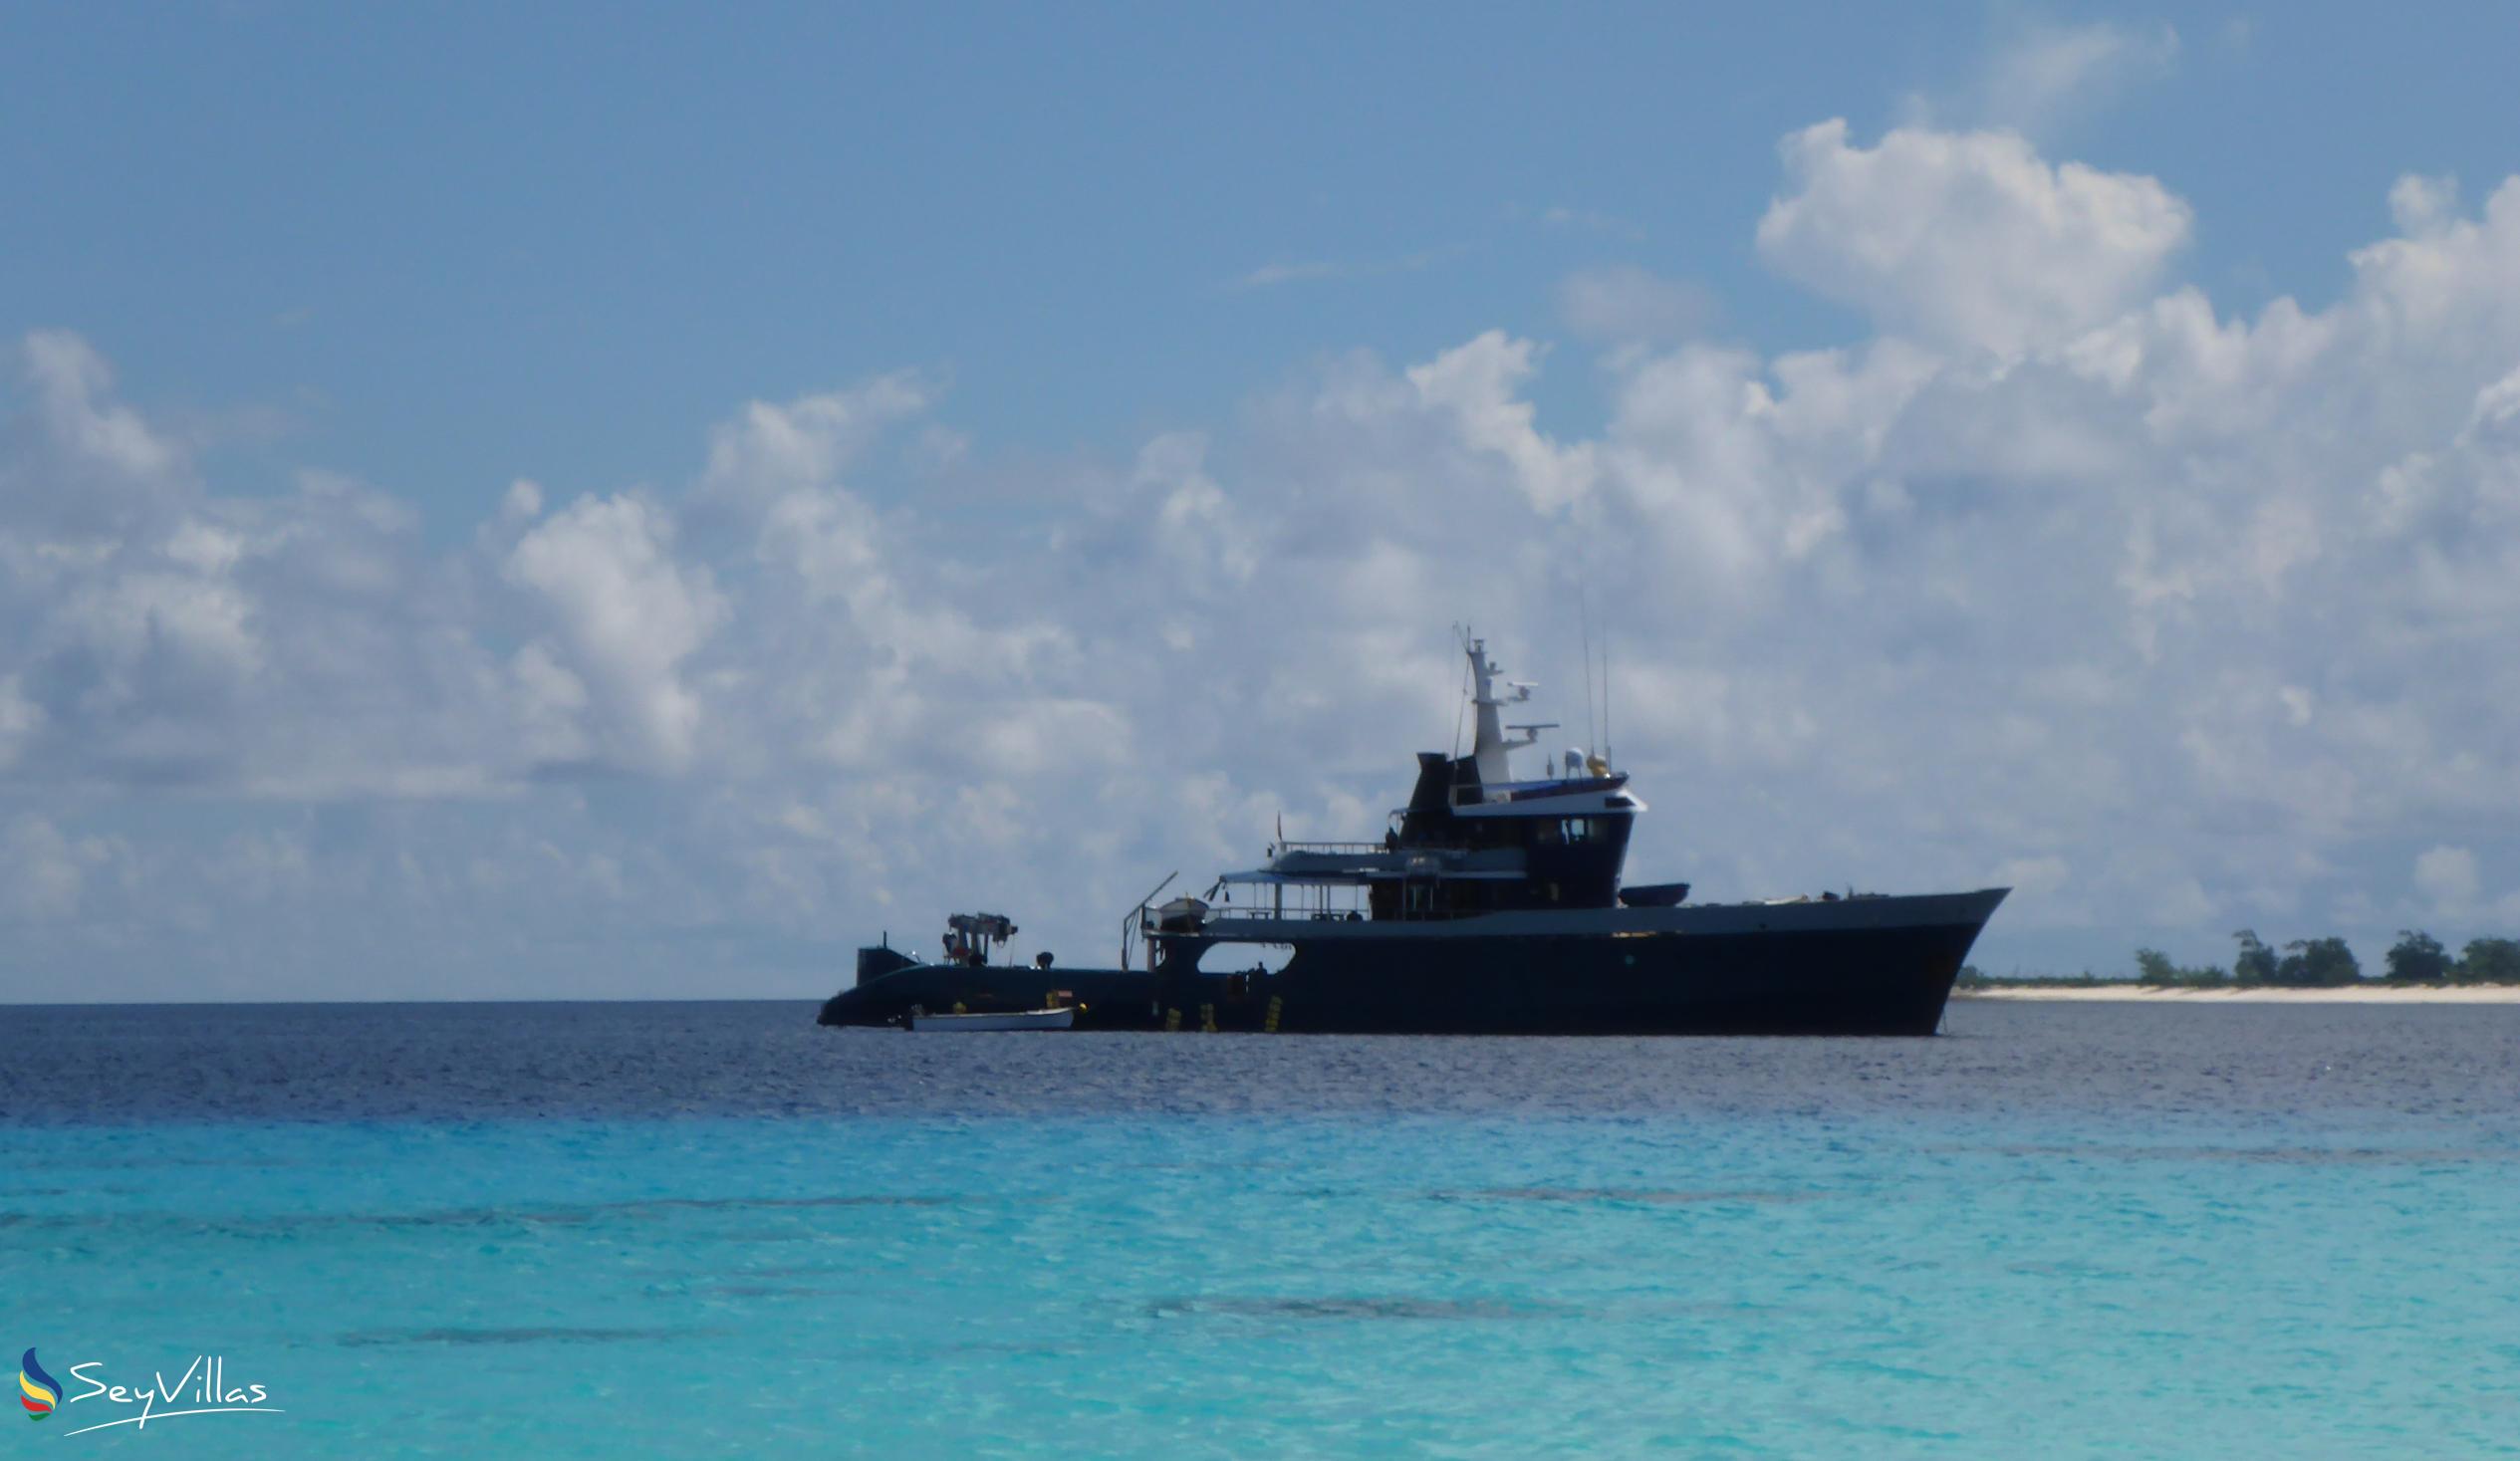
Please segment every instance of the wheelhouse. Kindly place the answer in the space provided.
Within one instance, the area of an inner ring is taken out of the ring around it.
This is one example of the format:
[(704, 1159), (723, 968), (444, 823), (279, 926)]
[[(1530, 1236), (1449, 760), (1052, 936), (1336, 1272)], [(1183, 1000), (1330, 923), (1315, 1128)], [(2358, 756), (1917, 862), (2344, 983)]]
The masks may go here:
[(1621, 874), (1635, 819), (1647, 808), (1630, 788), (1628, 775), (1594, 752), (1566, 751), (1561, 775), (1530, 780), (1512, 778), (1509, 753), (1533, 745), (1548, 723), (1506, 726), (1501, 709), (1529, 700), (1533, 685), (1500, 680), (1481, 639), (1469, 638), (1462, 645), (1470, 663), (1475, 733), (1468, 755), (1420, 754), (1416, 786), (1380, 843), (1279, 842), (1260, 868), (1225, 873), (1211, 890), (1199, 924), (1211, 937), (1230, 937), (1214, 921), (1238, 917), (1395, 921), (1450, 918), (1500, 910), (1609, 908), (1619, 904)]

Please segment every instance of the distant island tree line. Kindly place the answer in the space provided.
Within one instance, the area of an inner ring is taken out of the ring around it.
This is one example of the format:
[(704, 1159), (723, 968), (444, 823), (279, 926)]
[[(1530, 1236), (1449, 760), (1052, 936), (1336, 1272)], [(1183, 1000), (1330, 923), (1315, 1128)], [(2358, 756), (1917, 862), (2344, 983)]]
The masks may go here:
[[(2344, 939), (2332, 936), (2293, 940), (2278, 950), (2261, 940), (2254, 930), (2244, 929), (2233, 934), (2239, 948), (2231, 967), (2181, 967), (2159, 949), (2141, 948), (2135, 954), (2138, 971), (2134, 979), (2105, 979), (2089, 974), (2070, 980), (1998, 979), (1971, 966), (1963, 970), (1959, 983), (1963, 988), (2018, 983), (2127, 983), (2161, 988), (2267, 987), (2294, 988), (2336, 987), (2364, 982), (2363, 968)], [(2400, 930), (2398, 940), (2387, 952), (2385, 982), (2404, 984), (2520, 984), (2520, 939), (2491, 937), (2472, 938), (2454, 959), (2440, 941), (2420, 930)]]

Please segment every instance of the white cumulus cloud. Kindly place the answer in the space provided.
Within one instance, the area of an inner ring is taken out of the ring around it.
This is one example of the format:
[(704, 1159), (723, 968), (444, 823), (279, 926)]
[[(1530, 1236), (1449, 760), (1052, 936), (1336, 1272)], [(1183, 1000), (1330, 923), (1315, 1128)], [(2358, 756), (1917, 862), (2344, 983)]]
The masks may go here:
[(1774, 200), (1757, 227), (1758, 249), (1772, 267), (1824, 295), (1863, 309), (1885, 329), (1936, 345), (2010, 356), (2063, 342), (2139, 303), (2191, 231), (2190, 209), (2152, 178), (2047, 162), (2017, 133), (1894, 129), (1870, 148), (1851, 143), (1846, 122), (1832, 120), (1796, 132), (1783, 145), (1789, 189)]
[(504, 565), (509, 580), (538, 594), (551, 611), (557, 650), (545, 649), (535, 672), (545, 681), (544, 708), (564, 708), (572, 692), (552, 671), (563, 670), (588, 687), (604, 718), (594, 734), (630, 766), (675, 771), (689, 764), (702, 716), (702, 699), (680, 676), (681, 665), (722, 622), (726, 609), (705, 570), (686, 568), (674, 559), (673, 527), (665, 512), (636, 496), (584, 497), (525, 533)]
[(2480, 876), (2474, 852), (2464, 847), (2436, 846), (2417, 855), (2413, 867), (2413, 885), (2436, 912), (2453, 915), (2466, 912), (2475, 901), (2480, 887)]

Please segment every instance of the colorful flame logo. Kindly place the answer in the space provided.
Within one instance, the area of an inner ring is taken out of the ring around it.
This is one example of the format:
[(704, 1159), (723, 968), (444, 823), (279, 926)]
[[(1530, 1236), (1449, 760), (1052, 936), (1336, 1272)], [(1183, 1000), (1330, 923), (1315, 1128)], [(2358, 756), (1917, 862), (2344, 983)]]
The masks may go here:
[(22, 1358), (20, 1382), (22, 1405), (31, 1420), (42, 1420), (53, 1412), (59, 1400), (59, 1383), (40, 1365), (34, 1347), (29, 1347)]

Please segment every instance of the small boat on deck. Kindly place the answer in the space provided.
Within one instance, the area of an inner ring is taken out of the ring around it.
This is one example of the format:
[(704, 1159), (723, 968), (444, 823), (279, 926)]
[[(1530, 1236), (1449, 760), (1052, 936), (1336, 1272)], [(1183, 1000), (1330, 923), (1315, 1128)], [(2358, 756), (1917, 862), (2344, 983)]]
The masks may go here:
[(1000, 1013), (929, 1014), (915, 1011), (902, 1016), (903, 1029), (914, 1032), (978, 1032), (1072, 1030), (1077, 1010), (1071, 1007)]

